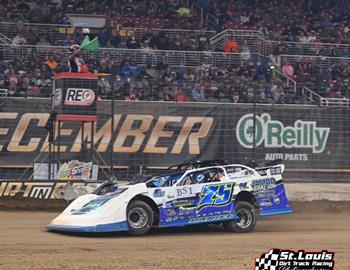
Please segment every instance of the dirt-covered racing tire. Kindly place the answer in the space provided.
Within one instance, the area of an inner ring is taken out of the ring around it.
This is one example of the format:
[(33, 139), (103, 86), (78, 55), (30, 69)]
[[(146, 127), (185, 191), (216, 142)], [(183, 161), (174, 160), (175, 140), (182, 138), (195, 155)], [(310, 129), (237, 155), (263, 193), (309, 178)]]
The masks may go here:
[(127, 220), (129, 229), (129, 233), (132, 235), (142, 235), (147, 233), (151, 228), (153, 224), (154, 217), (154, 213), (152, 209), (146, 202), (138, 200), (135, 200), (130, 203), (127, 210)]
[(258, 214), (256, 208), (251, 204), (245, 201), (238, 201), (235, 207), (236, 212), (239, 218), (239, 219), (231, 221), (224, 222), (224, 227), (226, 231), (233, 232), (246, 233), (250, 232), (255, 228)]

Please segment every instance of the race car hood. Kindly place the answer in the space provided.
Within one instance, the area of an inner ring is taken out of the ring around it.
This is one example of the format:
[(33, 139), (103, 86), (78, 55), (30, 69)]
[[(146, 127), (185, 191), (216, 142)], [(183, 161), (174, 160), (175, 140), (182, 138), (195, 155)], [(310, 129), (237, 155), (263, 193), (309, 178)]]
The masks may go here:
[(145, 183), (141, 183), (139, 184), (122, 186), (115, 192), (101, 196), (94, 194), (83, 195), (75, 200), (58, 216), (47, 225), (47, 229), (51, 230), (68, 231), (90, 231), (88, 232), (94, 231), (98, 232), (105, 231), (127, 230), (126, 213), (126, 208), (130, 200), (137, 195), (147, 193), (147, 188)]

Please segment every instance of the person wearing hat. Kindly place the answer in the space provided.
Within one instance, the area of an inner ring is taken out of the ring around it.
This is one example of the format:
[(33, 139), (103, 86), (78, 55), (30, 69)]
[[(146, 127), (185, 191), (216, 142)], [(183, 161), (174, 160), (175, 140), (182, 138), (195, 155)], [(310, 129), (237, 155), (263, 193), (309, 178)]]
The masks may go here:
[(83, 64), (84, 62), (82, 58), (80, 56), (80, 46), (77, 44), (73, 44), (70, 48), (70, 52), (71, 52), (70, 56), (68, 58), (68, 62), (69, 72), (82, 73), (87, 73), (88, 71), (88, 67)]

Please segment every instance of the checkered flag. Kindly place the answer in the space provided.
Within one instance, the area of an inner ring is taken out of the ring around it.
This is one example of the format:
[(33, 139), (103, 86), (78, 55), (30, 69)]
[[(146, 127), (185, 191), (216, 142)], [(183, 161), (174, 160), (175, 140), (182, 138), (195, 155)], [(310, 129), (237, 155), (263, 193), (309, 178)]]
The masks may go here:
[(277, 270), (278, 263), (278, 259), (280, 254), (280, 250), (278, 249), (271, 249), (268, 253), (262, 254), (261, 257), (256, 259), (255, 268), (255, 270)]

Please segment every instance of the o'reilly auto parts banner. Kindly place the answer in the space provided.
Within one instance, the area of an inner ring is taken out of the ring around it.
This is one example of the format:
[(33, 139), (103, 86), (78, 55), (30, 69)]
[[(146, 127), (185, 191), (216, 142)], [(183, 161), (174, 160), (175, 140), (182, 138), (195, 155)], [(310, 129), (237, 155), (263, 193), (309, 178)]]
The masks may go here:
[[(110, 160), (110, 151), (113, 151), (114, 166), (142, 165), (156, 167), (165, 167), (172, 164), (195, 160), (222, 158), (232, 162), (248, 162), (252, 159), (253, 137), (253, 105), (228, 104), (135, 102), (115, 102), (114, 132), (111, 132), (111, 102), (102, 101), (97, 104), (97, 115), (98, 119), (94, 132), (95, 148), (108, 164)], [(299, 176), (318, 177), (330, 172), (337, 175), (350, 171), (349, 165), (350, 121), (349, 109), (310, 106), (258, 105), (256, 110), (255, 157), (257, 163), (277, 159), (283, 159), (289, 172), (294, 172)], [(30, 166), (39, 154), (48, 152), (48, 131), (45, 126), (49, 118), (50, 104), (47, 100), (6, 99), (1, 101), (0, 108), (0, 167), (17, 167)], [(60, 161), (65, 162), (74, 159), (81, 160), (81, 144), (82, 130), (80, 122), (61, 122), (60, 149)], [(91, 124), (86, 122), (84, 132), (84, 140), (90, 140)]]

